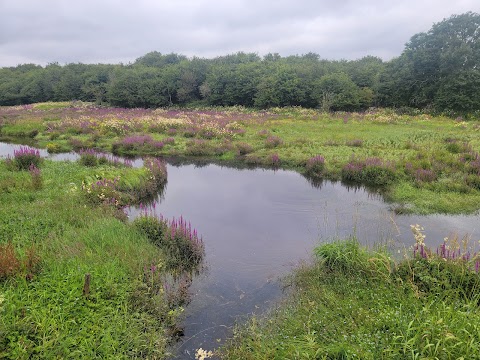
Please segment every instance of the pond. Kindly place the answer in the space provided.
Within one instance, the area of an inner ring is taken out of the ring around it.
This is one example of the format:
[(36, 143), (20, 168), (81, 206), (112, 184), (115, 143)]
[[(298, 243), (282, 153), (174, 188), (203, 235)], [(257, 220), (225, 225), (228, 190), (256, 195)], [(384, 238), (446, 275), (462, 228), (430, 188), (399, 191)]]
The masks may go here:
[[(458, 216), (436, 215), (430, 216), (396, 215), (378, 194), (359, 187), (348, 187), (340, 183), (326, 181), (315, 186), (299, 174), (291, 171), (254, 169), (236, 169), (212, 164), (206, 165), (179, 165), (168, 164), (168, 183), (163, 194), (156, 199), (156, 211), (168, 218), (184, 216), (204, 238), (206, 270), (195, 278), (191, 287), (192, 300), (185, 310), (184, 335), (174, 347), (179, 359), (193, 359), (197, 348), (211, 350), (221, 345), (232, 332), (235, 323), (244, 321), (254, 313), (262, 313), (272, 307), (282, 294), (280, 278), (301, 262), (310, 258), (314, 247), (322, 242), (355, 235), (363, 244), (386, 244), (394, 251), (402, 251), (409, 248), (414, 242), (410, 228), (410, 224), (419, 224), (425, 228), (426, 244), (433, 247), (441, 243), (444, 237), (456, 233), (461, 237), (468, 234), (476, 243), (480, 235), (478, 227), (480, 216)], [(13, 146), (0, 142), (0, 156), (13, 155)], [(41, 155), (58, 160), (75, 160), (75, 154), (49, 156), (46, 152)], [(128, 212), (131, 219), (137, 216), (141, 210), (132, 207)]]
[[(178, 358), (193, 359), (195, 350), (201, 347), (208, 350), (218, 347), (231, 332), (236, 321), (243, 321), (251, 314), (264, 312), (281, 296), (279, 277), (286, 274), (302, 260), (308, 260), (314, 247), (323, 241), (355, 235), (363, 243), (372, 245), (382, 243), (401, 251), (414, 243), (410, 225), (418, 223), (425, 228), (427, 245), (441, 244), (444, 237), (455, 232), (462, 236), (468, 233), (476, 240), (480, 234), (477, 228), (479, 216), (399, 216), (394, 214), (378, 194), (371, 193), (362, 188), (349, 188), (339, 183), (325, 182), (319, 186), (313, 186), (301, 175), (291, 171), (256, 170), (234, 169), (211, 164), (206, 166), (185, 165), (181, 166), (168, 165), (168, 183), (163, 195), (157, 199), (156, 210), (168, 218), (183, 216), (195, 226), (205, 241), (207, 270), (194, 280), (191, 290), (194, 294), (192, 301), (186, 309), (185, 335), (177, 345)], [(131, 208), (129, 216), (137, 216), (139, 211)]]

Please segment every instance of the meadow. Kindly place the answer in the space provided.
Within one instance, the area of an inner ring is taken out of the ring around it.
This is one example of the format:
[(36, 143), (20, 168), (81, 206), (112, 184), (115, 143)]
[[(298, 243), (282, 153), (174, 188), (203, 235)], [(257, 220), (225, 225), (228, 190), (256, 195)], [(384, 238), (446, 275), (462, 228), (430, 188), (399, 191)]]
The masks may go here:
[(396, 211), (403, 213), (472, 213), (480, 209), (480, 121), (419, 114), (398, 114), (393, 111), (373, 109), (363, 113), (326, 113), (315, 110), (298, 108), (273, 108), (266, 111), (258, 111), (240, 107), (192, 109), (130, 109), (99, 107), (89, 103), (66, 102), (62, 103), (46, 103), (0, 108), (0, 137), (10, 141), (29, 138), (52, 153), (93, 149), (128, 156), (141, 156), (145, 155), (201, 159), (226, 163), (241, 163), (250, 166), (293, 169), (314, 180), (325, 179), (368, 186), (382, 193)]
[(128, 222), (122, 207), (143, 201), (162, 190), (167, 180), (166, 165), (158, 159), (145, 159), (143, 168), (134, 168), (127, 162), (89, 152), (83, 153), (77, 162), (56, 162), (41, 158), (38, 151), (25, 146), (16, 150), (14, 156), (0, 161), (0, 335), (0, 357), (9, 359), (52, 358), (168, 358), (168, 344), (180, 330), (176, 322), (188, 300), (188, 289), (192, 274), (201, 262), (203, 251), (203, 240), (185, 220), (169, 220), (148, 212), (132, 222)]

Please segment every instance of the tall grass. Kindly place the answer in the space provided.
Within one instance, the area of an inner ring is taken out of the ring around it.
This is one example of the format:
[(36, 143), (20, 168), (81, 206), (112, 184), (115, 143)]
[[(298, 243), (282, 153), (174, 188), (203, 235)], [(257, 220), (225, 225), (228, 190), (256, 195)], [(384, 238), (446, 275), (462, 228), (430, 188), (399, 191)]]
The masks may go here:
[(288, 298), (267, 316), (263, 318), (254, 318), (246, 325), (237, 329), (232, 340), (221, 352), (223, 358), (230, 359), (418, 359), (449, 359), (453, 358), (476, 359), (480, 353), (480, 275), (475, 266), (479, 255), (471, 253), (469, 258), (448, 256), (439, 248), (438, 254), (417, 241), (418, 248), (405, 259), (396, 261), (384, 251), (372, 251), (362, 247), (354, 239), (322, 245), (316, 249), (313, 263), (299, 267), (288, 282), (290, 286)]

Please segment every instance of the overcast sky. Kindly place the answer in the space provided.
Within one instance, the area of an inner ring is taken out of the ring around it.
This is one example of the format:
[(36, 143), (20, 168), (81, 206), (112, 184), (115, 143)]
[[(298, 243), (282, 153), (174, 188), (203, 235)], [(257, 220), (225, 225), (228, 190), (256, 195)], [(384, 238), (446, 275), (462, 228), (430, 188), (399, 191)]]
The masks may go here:
[(68, 63), (74, 62), (93, 63), (128, 63), (151, 51), (158, 51), (165, 54), (173, 52), (189, 56), (212, 57), (242, 51), (260, 54), (278, 53), (282, 56), (315, 52), (325, 59), (357, 59), (367, 55), (379, 56), (385, 60), (400, 55), (406, 42), (416, 33), (429, 30), (433, 24), (453, 14), (459, 14), (469, 11), (480, 12), (480, 0), (235, 0), (77, 0), (0, 0), (0, 66), (14, 66), (21, 63), (34, 63), (44, 65), (51, 62)]

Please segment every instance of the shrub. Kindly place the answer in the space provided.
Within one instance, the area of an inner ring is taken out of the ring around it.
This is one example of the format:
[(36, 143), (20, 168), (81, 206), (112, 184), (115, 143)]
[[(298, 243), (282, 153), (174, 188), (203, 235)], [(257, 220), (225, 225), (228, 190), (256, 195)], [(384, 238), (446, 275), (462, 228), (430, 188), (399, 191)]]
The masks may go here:
[(245, 163), (253, 166), (262, 164), (262, 159), (259, 157), (255, 155), (250, 155), (245, 157)]
[(274, 167), (279, 167), (281, 162), (280, 159), (279, 155), (276, 153), (274, 153), (270, 155), (267, 160), (267, 164)]
[(14, 150), (14, 161), (15, 165), (18, 170), (28, 170), (32, 163), (35, 167), (39, 167), (42, 160), (40, 156), (39, 150), (31, 148), (27, 146), (21, 146), (19, 150)]
[(161, 191), (167, 181), (167, 168), (165, 163), (163, 160), (156, 158), (146, 158), (144, 161), (144, 167), (148, 172), (145, 176), (141, 177), (139, 184), (132, 188), (127, 189), (126, 191), (132, 198), (132, 202), (138, 203), (147, 199), (150, 199), (158, 195), (159, 191)]
[(283, 144), (283, 140), (277, 136), (269, 136), (265, 141), (265, 146), (268, 148), (274, 148), (279, 146)]
[(163, 160), (156, 158), (146, 158), (144, 161), (144, 167), (148, 169), (151, 175), (149, 180), (154, 180), (156, 184), (162, 184), (166, 182), (167, 180), (167, 168), (165, 163)]
[(88, 148), (88, 144), (80, 139), (76, 138), (72, 138), (70, 139), (69, 140), (69, 144), (75, 152), (76, 151), (81, 150), (81, 149)]
[(21, 269), (21, 263), (19, 259), (16, 254), (13, 244), (10, 242), (5, 244), (0, 244), (0, 280), (3, 280), (7, 278), (17, 274)]
[(238, 143), (237, 146), (237, 150), (239, 155), (245, 155), (249, 153), (253, 152), (254, 149), (253, 148), (250, 144), (246, 143)]
[(31, 176), (32, 186), (34, 190), (38, 190), (41, 189), (43, 184), (41, 172), (39, 168), (38, 168), (33, 164), (31, 164), (29, 168), (29, 172)]
[(154, 244), (162, 248), (166, 253), (168, 261), (166, 265), (170, 268), (178, 268), (183, 270), (192, 269), (200, 263), (204, 254), (204, 247), (202, 239), (198, 236), (197, 231), (191, 227), (190, 223), (187, 223), (183, 218), (167, 221), (161, 216), (146, 213), (134, 220), (133, 225), (149, 239)]
[(350, 162), (345, 165), (342, 169), (342, 180), (367, 184), (377, 186), (384, 186), (390, 184), (396, 180), (396, 175), (393, 163), (387, 162), (378, 158), (368, 158), (364, 160), (357, 160), (353, 157)]
[(476, 296), (480, 287), (480, 259), (479, 254), (471, 251), (468, 247), (468, 239), (464, 238), (462, 241), (463, 252), (456, 236), (451, 239), (445, 238), (443, 244), (439, 246), (435, 252), (431, 251), (425, 244), (425, 236), (422, 228), (419, 224), (410, 226), (415, 239), (415, 244), (413, 248), (413, 258), (403, 262), (398, 266), (394, 275), (403, 281), (407, 281), (415, 286), (416, 290), (424, 293), (428, 293), (445, 296), (451, 295), (465, 297), (470, 299)]
[(307, 175), (318, 176), (319, 176), (323, 173), (325, 165), (325, 160), (323, 156), (319, 155), (317, 155), (307, 160), (307, 162), (305, 168)]
[(171, 145), (175, 144), (175, 139), (172, 137), (168, 137), (162, 140), (163, 144), (167, 145)]
[(58, 144), (54, 143), (48, 143), (46, 146), (47, 152), (50, 153), (58, 153), (62, 151), (61, 147)]
[(476, 154), (475, 158), (469, 163), (469, 172), (475, 174), (480, 175), (480, 155)]
[(105, 165), (107, 164), (115, 166), (120, 166), (132, 167), (132, 161), (128, 159), (123, 159), (118, 157), (114, 155), (98, 152), (93, 149), (81, 149), (79, 152), (80, 157), (79, 159), (79, 163), (85, 166), (89, 166), (91, 167), (99, 165)]
[(133, 136), (128, 136), (119, 141), (112, 144), (112, 151), (114, 154), (131, 153), (141, 152), (144, 153), (157, 153), (164, 148), (164, 143), (161, 141), (156, 141), (149, 135), (135, 135)]
[(9, 242), (5, 244), (0, 244), (0, 281), (12, 277), (22, 274), (29, 280), (39, 271), (40, 259), (33, 245), (26, 249), (23, 259), (17, 254), (12, 243)]
[(155, 245), (160, 247), (164, 246), (164, 238), (166, 233), (168, 229), (168, 226), (166, 221), (153, 216), (139, 216), (133, 221), (133, 225), (139, 230), (146, 235), (149, 240)]
[[(438, 255), (432, 253), (425, 247), (422, 256), (419, 251), (414, 258), (400, 263), (396, 269), (393, 275), (403, 281), (414, 285), (417, 291), (427, 294), (442, 294), (443, 297), (450, 296), (456, 296), (465, 297), (470, 299), (477, 295), (480, 288), (480, 278), (478, 274), (479, 268), (479, 260), (474, 260), (472, 266), (469, 267), (468, 261), (462, 259), (460, 252), (449, 252), (449, 255), (440, 251)], [(458, 255), (455, 259), (455, 253)]]
[(79, 163), (85, 166), (93, 167), (98, 165), (98, 161), (96, 152), (92, 149), (83, 149), (78, 153), (80, 154)]
[(420, 183), (427, 182), (432, 182), (436, 180), (437, 176), (435, 172), (431, 170), (427, 169), (416, 169), (414, 173), (414, 177), (415, 181)]
[(115, 206), (120, 206), (124, 202), (129, 202), (125, 198), (126, 194), (122, 194), (117, 188), (118, 178), (112, 179), (114, 180), (104, 178), (104, 179), (99, 180), (91, 182), (82, 181), (82, 189), (86, 197), (89, 202), (95, 205), (106, 204), (111, 204)]
[(259, 136), (263, 138), (265, 138), (270, 135), (270, 132), (268, 130), (264, 129), (262, 130), (261, 130), (257, 133), (258, 135)]
[(349, 162), (349, 163), (345, 165), (342, 169), (341, 175), (343, 180), (345, 181), (358, 182), (362, 182), (363, 178), (363, 174), (362, 173), (363, 169), (363, 165), (359, 163)]
[(183, 136), (186, 138), (192, 138), (196, 136), (198, 132), (198, 129), (196, 128), (190, 127), (183, 129)]
[(193, 140), (188, 142), (186, 148), (185, 152), (187, 155), (194, 156), (206, 156), (213, 155), (214, 153), (214, 148), (205, 140), (195, 139)]
[(446, 147), (447, 151), (454, 154), (465, 153), (471, 152), (473, 150), (472, 149), (471, 145), (467, 142), (460, 143), (455, 139), (451, 139), (449, 138), (445, 140), (447, 144)]

